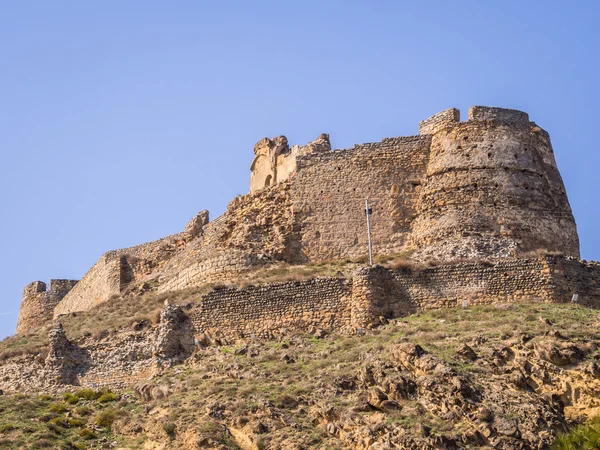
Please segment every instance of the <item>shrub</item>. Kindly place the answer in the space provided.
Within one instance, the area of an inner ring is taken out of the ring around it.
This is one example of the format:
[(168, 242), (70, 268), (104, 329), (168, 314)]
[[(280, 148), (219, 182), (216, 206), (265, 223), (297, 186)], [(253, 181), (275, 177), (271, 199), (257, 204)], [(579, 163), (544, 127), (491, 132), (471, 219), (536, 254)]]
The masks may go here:
[(72, 393), (65, 393), (63, 397), (63, 400), (70, 404), (76, 404), (79, 402), (80, 398), (76, 395)]
[(85, 420), (78, 418), (69, 418), (68, 420), (67, 418), (67, 422), (69, 426), (69, 427), (78, 428), (80, 428), (86, 425), (87, 422)]
[(569, 433), (561, 435), (557, 438), (552, 447), (555, 450), (564, 450), (591, 449), (600, 448), (600, 416), (596, 416), (586, 424), (580, 425), (572, 429)]
[(106, 410), (97, 414), (95, 418), (95, 424), (98, 426), (109, 429), (112, 425), (115, 420), (116, 416), (115, 411), (111, 410)]
[(59, 414), (66, 412), (68, 409), (66, 405), (62, 403), (54, 403), (49, 406), (49, 410), (52, 412)]
[(82, 406), (77, 408), (73, 411), (78, 415), (81, 416), (87, 416), (91, 414), (92, 412), (91, 408), (90, 408), (86, 406)]
[(96, 391), (92, 389), (87, 388), (85, 389), (81, 389), (75, 392), (75, 395), (82, 399), (87, 400), (89, 401), (98, 399), (101, 395), (101, 392)]
[(169, 437), (173, 438), (175, 435), (176, 430), (176, 426), (174, 423), (168, 422), (163, 424), (163, 428)]
[(3, 434), (17, 429), (18, 428), (14, 425), (9, 423), (5, 424), (0, 425), (0, 433), (2, 433)]
[(49, 428), (50, 426), (63, 427), (67, 427), (68, 425), (66, 418), (62, 417), (59, 416), (54, 418), (49, 421)]
[(94, 432), (88, 428), (83, 428), (78, 433), (81, 438), (87, 440), (91, 440), (96, 438), (96, 436)]
[(117, 401), (121, 398), (120, 397), (119, 395), (109, 391), (102, 393), (102, 395), (96, 400), (100, 403), (107, 403)]

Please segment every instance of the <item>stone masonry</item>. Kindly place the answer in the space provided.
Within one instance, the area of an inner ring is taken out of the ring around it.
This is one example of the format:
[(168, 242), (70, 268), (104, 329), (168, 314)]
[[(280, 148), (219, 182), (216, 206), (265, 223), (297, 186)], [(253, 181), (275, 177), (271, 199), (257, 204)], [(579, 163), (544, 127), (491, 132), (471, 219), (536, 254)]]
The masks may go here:
[[(67, 294), (54, 305), (33, 301), (38, 292), (25, 293), (19, 331), (30, 329), (36, 323), (26, 318), (37, 315), (49, 321), (47, 310), (53, 309), (54, 316), (88, 310), (114, 296), (138, 286), (152, 285), (162, 292), (229, 280), (274, 262), (305, 263), (362, 258), (366, 253), (364, 202), (367, 197), (373, 208), (372, 223), (373, 244), (376, 255), (410, 255), (414, 261), (434, 261), (463, 269), (457, 262), (463, 260), (483, 260), (520, 265), (519, 261), (532, 255), (554, 253), (574, 258), (580, 257), (576, 226), (554, 157), (549, 135), (520, 111), (477, 106), (470, 109), (466, 121), (461, 122), (459, 110), (449, 109), (421, 122), (417, 136), (386, 138), (379, 142), (356, 145), (351, 149), (332, 150), (328, 135), (323, 134), (307, 145), (290, 147), (284, 136), (259, 141), (254, 148), (255, 157), (251, 164), (250, 193), (233, 199), (222, 216), (210, 222), (206, 210), (193, 218), (183, 232), (135, 247), (107, 252)], [(580, 280), (592, 274), (577, 267), (563, 269), (574, 279)], [(378, 315), (384, 306), (366, 306), (365, 317)], [(393, 291), (399, 289), (386, 274), (385, 289)]]
[(84, 337), (77, 342), (70, 341), (59, 322), (49, 332), (50, 349), (44, 361), (34, 355), (20, 355), (0, 364), (0, 388), (6, 392), (29, 390), (66, 389), (72, 385), (92, 387), (106, 385), (120, 388), (145, 381), (165, 368), (186, 358), (199, 346), (214, 345), (232, 345), (237, 342), (263, 338), (284, 338), (294, 332), (317, 332), (364, 333), (389, 319), (404, 316), (420, 309), (528, 301), (570, 303), (578, 293), (577, 304), (600, 308), (600, 264), (557, 255), (536, 258), (454, 263), (431, 267), (405, 267), (397, 269), (387, 269), (377, 265), (359, 268), (350, 278), (320, 278), (299, 282), (284, 282), (238, 288), (217, 288), (182, 307), (165, 304), (158, 324), (130, 325), (110, 333)]

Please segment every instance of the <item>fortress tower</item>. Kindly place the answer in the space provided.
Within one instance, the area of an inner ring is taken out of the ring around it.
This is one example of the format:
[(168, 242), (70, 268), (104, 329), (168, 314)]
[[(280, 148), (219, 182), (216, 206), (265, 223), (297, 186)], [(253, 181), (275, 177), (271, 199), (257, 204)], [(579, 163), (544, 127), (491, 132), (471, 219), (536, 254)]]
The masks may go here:
[(556, 252), (579, 258), (579, 243), (575, 223), (561, 177), (558, 171), (548, 133), (529, 120), (527, 113), (506, 109), (474, 106), (470, 109), (467, 122), (459, 122), (459, 110), (450, 109), (434, 116), (420, 124), (420, 133), (432, 136), (429, 161), (420, 192), (411, 240), (419, 255), (442, 260), (481, 257), (519, 257), (531, 252)]
[(16, 329), (17, 333), (25, 332), (40, 327), (53, 318), (54, 308), (71, 290), (77, 283), (77, 280), (51, 280), (49, 290), (44, 282), (38, 281), (31, 283), (24, 288), (20, 312)]

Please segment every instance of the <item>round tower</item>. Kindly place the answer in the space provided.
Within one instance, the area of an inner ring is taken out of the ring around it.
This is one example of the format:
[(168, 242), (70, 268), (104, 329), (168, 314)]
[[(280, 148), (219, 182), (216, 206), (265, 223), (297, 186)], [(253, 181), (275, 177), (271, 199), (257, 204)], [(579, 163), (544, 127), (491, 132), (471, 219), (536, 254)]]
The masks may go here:
[(475, 106), (470, 108), (467, 122), (459, 122), (458, 110), (445, 111), (421, 123), (420, 133), (432, 135), (430, 158), (417, 206), (417, 216), (413, 224), (412, 244), (416, 249), (415, 257), (447, 260), (466, 258), (495, 258), (524, 256), (533, 252), (556, 252), (579, 257), (579, 244), (576, 227), (563, 183), (557, 168), (548, 134), (528, 119), (527, 113), (507, 109)]

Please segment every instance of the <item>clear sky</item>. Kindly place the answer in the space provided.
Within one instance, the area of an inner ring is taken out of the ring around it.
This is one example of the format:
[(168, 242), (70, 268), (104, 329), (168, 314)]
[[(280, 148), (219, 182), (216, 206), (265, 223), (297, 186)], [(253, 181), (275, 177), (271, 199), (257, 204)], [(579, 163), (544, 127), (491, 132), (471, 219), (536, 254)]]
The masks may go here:
[(333, 146), (340, 148), (393, 136), (417, 134), (419, 120), (452, 106), (461, 109), (464, 118), (470, 105), (493, 105), (524, 110), (551, 135), (557, 159), (577, 221), (583, 258), (600, 260), (599, 135), (600, 1), (324, 1), (111, 1), (0, 1), (0, 337), (13, 334), (23, 286), (33, 281), (54, 278), (80, 278), (106, 250), (130, 246), (178, 232), (197, 211), (208, 208), (213, 218), (223, 213), (230, 198), (247, 192), (253, 144), (263, 137), (286, 134), (291, 144), (304, 144), (324, 132), (330, 134)]

